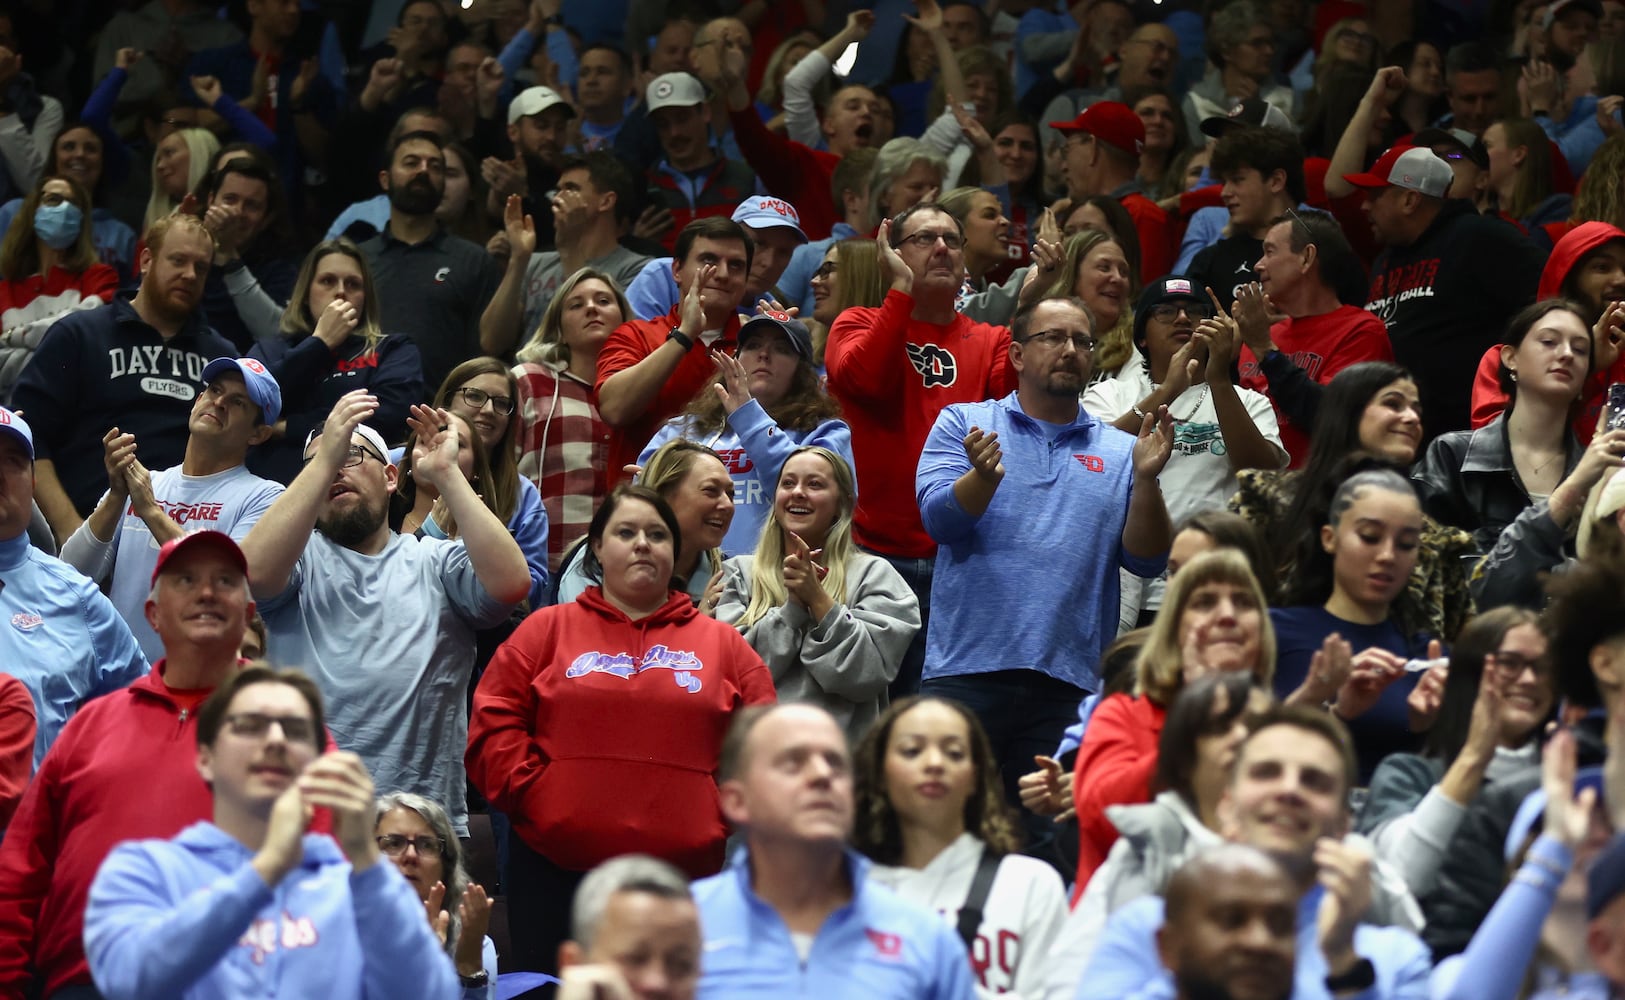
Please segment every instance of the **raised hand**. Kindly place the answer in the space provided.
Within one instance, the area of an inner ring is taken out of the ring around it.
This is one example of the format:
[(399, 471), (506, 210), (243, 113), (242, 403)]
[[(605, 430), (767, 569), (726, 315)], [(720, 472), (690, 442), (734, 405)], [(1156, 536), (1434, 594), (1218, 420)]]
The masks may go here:
[(1409, 82), (1402, 67), (1390, 66), (1379, 70), (1369, 86), (1365, 98), (1376, 106), (1385, 108), (1393, 105), (1405, 92), (1409, 87)]
[(212, 108), (223, 94), (223, 89), (217, 78), (211, 75), (189, 77), (190, 85), (203, 106)]
[(1341, 638), (1340, 634), (1334, 632), (1326, 636), (1320, 649), (1313, 654), (1305, 680), (1301, 688), (1304, 702), (1318, 706), (1334, 699), (1347, 682), (1352, 670), (1352, 650), (1349, 643)]
[(1354, 930), (1370, 907), (1372, 899), (1372, 855), (1366, 847), (1327, 837), (1317, 842), (1314, 853), (1318, 881), (1325, 891), (1317, 913), (1318, 938), (1329, 969), (1343, 973), (1358, 957), (1353, 950)]
[(1002, 462), (1002, 450), (999, 445), (997, 432), (985, 432), (974, 426), (962, 441), (967, 457), (978, 476), (990, 484), (996, 485), (1001, 482), (1006, 470)]
[(488, 187), (501, 197), (522, 196), (528, 192), (528, 183), (521, 161), (508, 161), (493, 157), (487, 157), (481, 163), (481, 174)]
[(696, 337), (704, 328), (704, 317), (703, 286), (713, 280), (718, 267), (713, 264), (706, 264), (695, 270), (690, 280), (689, 287), (684, 291), (680, 314), (680, 328), (691, 337)]
[(800, 602), (816, 619), (821, 620), (826, 611), (828, 598), (822, 587), (823, 572), (817, 561), (823, 550), (812, 550), (797, 533), (786, 531), (784, 540), (786, 553), (782, 565), (783, 578), (790, 595)]
[(516, 195), (509, 195), (504, 204), (504, 232), (508, 240), (509, 252), (527, 261), (536, 249), (536, 232), (533, 218), (524, 212), (522, 198)]
[(1037, 239), (1049, 242), (1058, 246), (1062, 240), (1063, 234), (1057, 218), (1056, 212), (1047, 206), (1041, 214), (1037, 229)]
[(891, 219), (882, 220), (877, 235), (880, 255), (884, 273), (891, 278), (891, 288), (908, 293), (912, 291), (914, 274), (891, 243)]
[(585, 195), (579, 190), (562, 189), (557, 192), (551, 204), (557, 232), (563, 236), (576, 232), (584, 228), (590, 217), (589, 207)]
[(1623, 128), (1617, 116), (1625, 105), (1625, 96), (1611, 95), (1600, 99), (1595, 112), (1598, 123), (1605, 135), (1610, 136), (1619, 132)]
[(862, 41), (867, 38), (875, 22), (875, 15), (872, 10), (860, 9), (849, 12), (842, 33), (850, 42), (857, 41)]
[(1174, 438), (1173, 421), (1166, 406), (1159, 406), (1155, 413), (1148, 413), (1143, 421), (1132, 452), (1132, 459), (1135, 476), (1140, 479), (1155, 478), (1161, 473), (1171, 455)]
[(335, 474), (347, 458), (355, 430), (377, 410), (378, 399), (364, 389), (357, 389), (341, 396), (330, 412), (324, 423), (315, 458), (322, 460)]
[(450, 477), (462, 475), (457, 459), (462, 428), (460, 423), (453, 420), (449, 411), (415, 403), (407, 420), (409, 429), (416, 435), (416, 448), (413, 458), (413, 475), (433, 488), (442, 496), (446, 493), (445, 486)]
[(444, 882), (438, 881), (431, 887), (423, 906), (428, 920), (442, 946), (445, 944), (450, 929), (450, 914), (443, 908), (446, 889)]
[(717, 368), (718, 382), (713, 384), (713, 388), (727, 413), (731, 415), (752, 399), (749, 389), (749, 374), (736, 357), (717, 350), (711, 350), (711, 357)]
[(1380, 647), (1370, 647), (1354, 655), (1351, 674), (1338, 696), (1336, 704), (1337, 715), (1348, 720), (1372, 709), (1387, 687), (1405, 674), (1403, 658)]
[(1542, 787), (1545, 793), (1544, 832), (1572, 849), (1585, 840), (1590, 830), (1592, 813), (1597, 801), (1597, 790), (1589, 787), (1576, 794), (1574, 788), (1577, 760), (1576, 741), (1571, 729), (1563, 725), (1557, 729), (1547, 743), (1541, 759)]
[(298, 72), (290, 86), (290, 101), (296, 107), (301, 105), (320, 72), (320, 64), (317, 58), (307, 58), (300, 61)]
[(131, 47), (122, 47), (115, 53), (115, 67), (127, 71), (143, 58), (143, 52), (139, 49)]
[(902, 16), (906, 21), (925, 32), (930, 33), (941, 31), (944, 23), (943, 13), (936, 0), (916, 0), (917, 15), (910, 15), (905, 12)]
[(1591, 371), (1605, 371), (1611, 368), (1620, 355), (1621, 347), (1625, 340), (1625, 302), (1614, 301), (1608, 304), (1593, 329), (1594, 350)]
[(1230, 382), (1230, 367), (1235, 358), (1236, 350), (1236, 324), (1211, 288), (1206, 288), (1215, 309), (1215, 315), (1199, 322), (1192, 339), (1203, 341), (1207, 351), (1206, 378), (1209, 383)]
[(1249, 282), (1236, 288), (1236, 301), (1234, 307), (1234, 317), (1241, 342), (1247, 346), (1257, 360), (1261, 361), (1263, 357), (1275, 348), (1270, 335), (1270, 304), (1259, 282)]
[(633, 234), (644, 239), (659, 241), (675, 226), (674, 217), (668, 208), (658, 205), (648, 205), (640, 214), (633, 227)]
[(302, 837), (310, 822), (312, 808), (305, 802), (299, 783), (295, 782), (281, 793), (273, 806), (265, 837), (251, 864), (268, 886), (274, 887), (301, 862), (303, 855)]

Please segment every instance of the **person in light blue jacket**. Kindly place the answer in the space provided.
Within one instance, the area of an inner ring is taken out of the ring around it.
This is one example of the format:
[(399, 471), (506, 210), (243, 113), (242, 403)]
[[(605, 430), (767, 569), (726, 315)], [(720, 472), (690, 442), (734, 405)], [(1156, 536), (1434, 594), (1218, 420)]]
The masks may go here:
[(643, 466), (663, 444), (677, 438), (696, 442), (715, 451), (727, 467), (734, 489), (734, 516), (721, 545), (728, 557), (754, 553), (773, 507), (779, 470), (798, 447), (822, 446), (853, 463), (850, 428), (839, 417), (840, 405), (822, 389), (813, 361), (812, 339), (806, 325), (784, 313), (771, 312), (750, 319), (739, 329), (737, 356), (712, 354), (720, 372), (720, 381), (706, 386), (684, 413), (665, 424), (638, 456)]
[[(170, 840), (133, 841), (118, 846), (103, 864), (92, 886), (85, 918), (86, 953), (96, 987), (107, 1000), (206, 1000), (255, 996), (323, 997), (329, 1000), (454, 1000), (461, 995), (454, 967), (430, 927), (418, 896), (379, 850), (373, 834), (374, 783), (357, 756), (343, 751), (319, 754), (325, 731), (321, 698), (313, 682), (302, 673), (250, 666), (215, 691), (198, 711), (198, 770), (214, 796), (212, 821), (195, 823)], [(332, 815), (333, 838), (305, 832), (314, 807)]]
[[(1372, 856), (1366, 848), (1341, 842), (1350, 825), (1348, 794), (1359, 772), (1349, 732), (1334, 715), (1318, 707), (1280, 706), (1260, 715), (1238, 750), (1218, 810), (1225, 839), (1265, 851), (1296, 875), (1296, 950), (1291, 993), (1294, 1000), (1428, 1000), (1431, 952), (1413, 932), (1395, 927), (1375, 927), (1361, 922), (1372, 899)], [(1075, 992), (1078, 1000), (1116, 1000), (1171, 980), (1159, 957), (1159, 934), (1166, 920), (1163, 898), (1150, 896), (1129, 903), (1112, 914)]]
[(745, 846), (721, 873), (693, 884), (704, 937), (702, 974), (696, 996), (701, 1000), (754, 1000), (771, 996), (852, 997), (878, 1000), (971, 1000), (976, 993), (965, 946), (939, 914), (907, 902), (868, 878), (871, 863), (845, 845), (853, 822), (853, 786), (851, 762), (844, 732), (826, 711), (804, 703), (746, 710), (739, 714), (722, 747), (718, 776), (722, 807), (730, 823), (742, 830)]

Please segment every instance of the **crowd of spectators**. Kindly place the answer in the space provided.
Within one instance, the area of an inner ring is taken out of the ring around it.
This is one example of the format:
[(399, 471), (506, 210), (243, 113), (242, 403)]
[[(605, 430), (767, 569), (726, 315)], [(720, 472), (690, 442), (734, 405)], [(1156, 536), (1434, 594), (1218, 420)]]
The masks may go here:
[(1625, 987), (1625, 0), (227, 0), (0, 0), (0, 1000), (320, 996), (366, 998), (988, 997), (1220, 1000), (1616, 997)]

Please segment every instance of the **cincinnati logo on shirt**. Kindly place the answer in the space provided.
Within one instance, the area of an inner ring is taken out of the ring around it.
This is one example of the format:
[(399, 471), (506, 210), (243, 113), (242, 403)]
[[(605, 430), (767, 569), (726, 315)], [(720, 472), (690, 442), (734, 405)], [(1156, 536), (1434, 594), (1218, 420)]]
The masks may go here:
[(945, 387), (954, 385), (957, 379), (957, 363), (952, 353), (937, 345), (932, 344), (918, 345), (910, 343), (906, 345), (909, 358), (913, 366), (922, 377), (924, 388)]
[(567, 669), (565, 677), (573, 679), (594, 673), (603, 673), (629, 680), (647, 670), (658, 669), (672, 670), (676, 685), (692, 694), (701, 691), (702, 679), (693, 675), (703, 669), (703, 663), (695, 653), (688, 651), (674, 651), (662, 644), (655, 644), (640, 657), (624, 652), (609, 654), (591, 650), (578, 656)]

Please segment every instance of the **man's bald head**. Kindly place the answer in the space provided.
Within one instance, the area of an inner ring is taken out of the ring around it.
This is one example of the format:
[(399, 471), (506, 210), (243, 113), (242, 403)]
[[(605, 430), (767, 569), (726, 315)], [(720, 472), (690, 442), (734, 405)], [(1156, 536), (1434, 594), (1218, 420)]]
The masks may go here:
[(1293, 988), (1299, 890), (1285, 868), (1271, 856), (1251, 846), (1231, 843), (1215, 847), (1187, 861), (1170, 879), (1165, 894), (1165, 923), (1158, 933), (1158, 950), (1164, 966), (1171, 972), (1183, 1000), (1199, 997), (1223, 997), (1232, 1000), (1287, 1000)]

